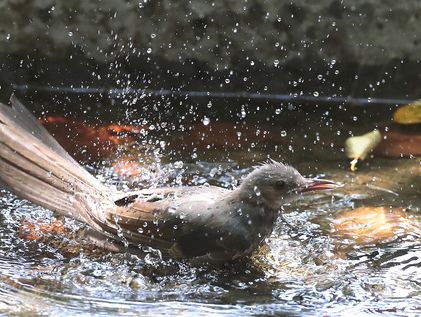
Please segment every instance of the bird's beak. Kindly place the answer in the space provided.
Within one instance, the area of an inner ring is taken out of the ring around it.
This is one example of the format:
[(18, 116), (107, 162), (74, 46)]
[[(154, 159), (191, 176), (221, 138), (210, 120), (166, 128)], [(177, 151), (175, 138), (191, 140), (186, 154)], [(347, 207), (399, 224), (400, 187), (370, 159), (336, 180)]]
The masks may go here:
[(305, 192), (319, 190), (324, 190), (333, 189), (339, 186), (334, 182), (330, 180), (318, 179), (307, 179), (307, 181), (303, 188), (302, 187), (301, 192)]

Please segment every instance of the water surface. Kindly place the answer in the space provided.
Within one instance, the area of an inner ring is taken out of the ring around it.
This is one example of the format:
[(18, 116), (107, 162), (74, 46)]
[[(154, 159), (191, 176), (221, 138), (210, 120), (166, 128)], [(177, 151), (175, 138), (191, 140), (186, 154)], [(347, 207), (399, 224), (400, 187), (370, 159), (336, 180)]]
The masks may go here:
[[(342, 148), (343, 140), (352, 133), (366, 132), (376, 126), (384, 130), (396, 128), (389, 123), (390, 111), (377, 110), (367, 115), (366, 109), (343, 109), (333, 113), (325, 109), (279, 105), (236, 105), (224, 115), (210, 107), (198, 107), (192, 103), (190, 112), (187, 101), (181, 106), (173, 105), (158, 115), (149, 109), (138, 108), (118, 113), (113, 121), (149, 126), (146, 135), (133, 147), (124, 147), (109, 157), (85, 164), (88, 169), (110, 185), (125, 189), (141, 186), (192, 186), (206, 183), (233, 189), (254, 166), (270, 157), (293, 165), (307, 176), (322, 176), (343, 183), (343, 187), (334, 191), (305, 196), (297, 203), (285, 208), (266, 244), (250, 259), (221, 268), (193, 267), (188, 263), (162, 259), (156, 250), (144, 248), (142, 254), (95, 252), (84, 248), (78, 233), (85, 226), (70, 219), (63, 220), (72, 234), (64, 236), (47, 235), (43, 241), (29, 241), (20, 236), (21, 222), (43, 223), (54, 218), (53, 213), (16, 197), (5, 190), (0, 191), (0, 312), (4, 315), (27, 316), (61, 316), (76, 315), (85, 316), (184, 315), (207, 316), (243, 315), (332, 316), (338, 315), (401, 316), (418, 315), (421, 311), (421, 243), (419, 231), (421, 203), (421, 160), (414, 158), (373, 158), (361, 164), (357, 172), (350, 172)], [(393, 219), (392, 234), (378, 237), (369, 241), (334, 230), (334, 221), (344, 213), (360, 207), (398, 209), (402, 212)], [(112, 164), (128, 154), (132, 161), (138, 162), (142, 172), (134, 177), (117, 174)], [(110, 121), (108, 101), (103, 101), (105, 107), (90, 107), (87, 112), (88, 120)], [(219, 135), (205, 130), (213, 126), (223, 132)]]

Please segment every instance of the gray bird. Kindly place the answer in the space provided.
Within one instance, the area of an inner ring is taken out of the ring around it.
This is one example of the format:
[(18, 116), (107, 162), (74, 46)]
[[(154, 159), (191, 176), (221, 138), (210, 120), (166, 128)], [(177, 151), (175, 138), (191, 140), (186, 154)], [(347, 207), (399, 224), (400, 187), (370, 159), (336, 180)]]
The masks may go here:
[(225, 263), (248, 255), (259, 247), (271, 233), (282, 206), (300, 197), (304, 192), (325, 189), (331, 189), (335, 187), (332, 181), (304, 178), (295, 168), (274, 161), (258, 166), (242, 182), (236, 189), (230, 190), (212, 186), (202, 186), (146, 189), (127, 193), (117, 191), (101, 183), (76, 162), (56, 141), (24, 106), (12, 95), (11, 100), (12, 107), (0, 103), (0, 181), (11, 191), (20, 197), (65, 216), (69, 216), (87, 224), (96, 231), (112, 239), (119, 240), (134, 246), (149, 246), (175, 258), (187, 258), (195, 262)]

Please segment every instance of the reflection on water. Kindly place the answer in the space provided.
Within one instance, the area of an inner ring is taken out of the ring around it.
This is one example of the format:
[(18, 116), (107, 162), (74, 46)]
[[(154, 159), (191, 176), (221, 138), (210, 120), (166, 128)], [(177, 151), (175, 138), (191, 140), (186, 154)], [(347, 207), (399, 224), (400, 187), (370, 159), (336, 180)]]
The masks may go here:
[[(276, 159), (288, 157), (288, 161), (306, 174), (316, 176), (320, 173), (341, 183), (345, 186), (333, 192), (303, 197), (297, 204), (286, 207), (271, 237), (263, 248), (249, 260), (222, 268), (204, 267), (192, 267), (187, 263), (161, 259), (160, 254), (147, 248), (139, 255), (90, 252), (78, 235), (83, 226), (69, 219), (64, 221), (69, 234), (58, 239), (51, 236), (37, 242), (24, 239), (20, 230), (23, 221), (45, 222), (54, 218), (53, 213), (16, 198), (3, 189), (0, 194), (0, 313), (23, 316), (44, 315), (56, 316), (79, 315), (198, 315), (265, 315), (276, 314), (301, 315), (380, 314), (401, 316), (415, 314), (421, 310), (421, 243), (419, 230), (421, 201), (420, 159), (400, 160), (376, 159), (362, 165), (357, 173), (347, 171), (347, 162), (341, 159), (341, 148), (331, 147), (329, 141), (322, 152), (317, 141), (319, 131), (308, 127), (302, 136), (298, 131), (274, 126), (270, 133), (293, 136), (298, 145), (291, 151), (289, 142), (272, 142), (268, 148), (261, 146), (262, 140), (229, 150), (216, 146), (195, 151), (190, 147), (171, 146), (174, 141), (170, 134), (160, 138), (167, 144), (152, 142), (151, 147), (160, 149), (141, 153), (143, 163), (139, 166), (140, 172), (133, 176), (118, 173), (113, 165), (115, 157), (86, 167), (111, 185), (126, 188), (145, 186), (213, 184), (229, 188), (237, 186), (242, 176), (248, 173), (252, 166), (269, 155)], [(352, 210), (366, 207), (378, 212), (370, 221), (375, 224), (382, 222), (382, 236), (376, 240), (359, 239), (352, 236), (362, 215), (347, 213)], [(389, 206), (399, 209), (398, 214), (389, 215)], [(198, 140), (194, 139), (193, 148), (197, 148)], [(381, 213), (377, 207), (386, 207)], [(149, 158), (142, 157), (149, 152)], [(70, 245), (73, 251), (67, 252)]]

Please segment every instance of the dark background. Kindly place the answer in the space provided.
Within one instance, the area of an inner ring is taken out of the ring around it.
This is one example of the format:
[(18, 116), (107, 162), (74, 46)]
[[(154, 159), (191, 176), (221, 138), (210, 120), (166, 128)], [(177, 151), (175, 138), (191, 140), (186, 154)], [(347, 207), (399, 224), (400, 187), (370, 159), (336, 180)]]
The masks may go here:
[(0, 65), (1, 95), (4, 100), (13, 89), (13, 84), (28, 85), (33, 89), (44, 87), (123, 88), (161, 90), (244, 92), (298, 96), (307, 95), (315, 97), (334, 96), (369, 98), (418, 99), (421, 93), (420, 77), (421, 35), (421, 3), (417, 1), (365, 1), (361, 0), (283, 1), (226, 1), (213, 3), (205, 1), (151, 1), (111, 0), (107, 1), (45, 0), (10, 0), (1, 2), (0, 19)]

